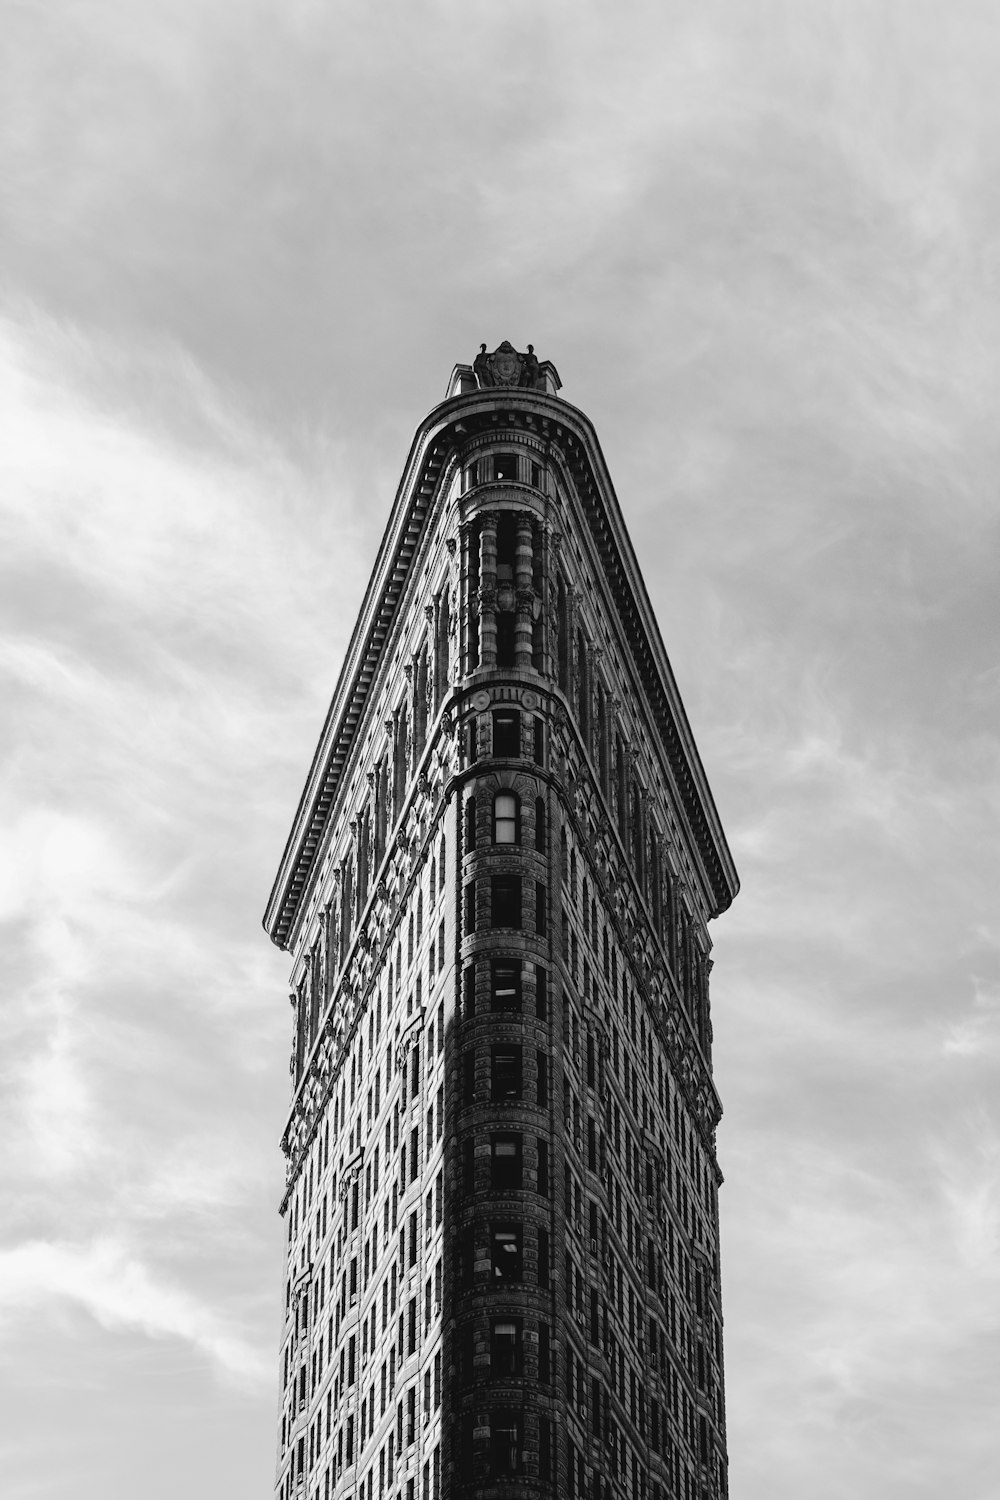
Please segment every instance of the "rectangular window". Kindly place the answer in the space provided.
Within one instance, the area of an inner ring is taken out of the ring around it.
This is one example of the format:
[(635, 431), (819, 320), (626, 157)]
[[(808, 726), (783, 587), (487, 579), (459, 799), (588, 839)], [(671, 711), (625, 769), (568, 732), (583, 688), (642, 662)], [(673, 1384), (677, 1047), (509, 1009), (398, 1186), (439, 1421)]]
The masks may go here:
[(547, 930), (547, 887), (544, 882), (535, 881), (535, 933), (540, 937), (545, 937)]
[(522, 1050), (520, 1046), (509, 1044), (498, 1044), (491, 1047), (491, 1097), (494, 1102), (506, 1102), (520, 1099), (522, 1092)]
[(536, 1077), (536, 1102), (539, 1108), (546, 1108), (548, 1104), (548, 1055), (539, 1048), (536, 1055), (537, 1072)]
[(491, 1010), (496, 1011), (520, 1012), (522, 1003), (520, 961), (510, 958), (500, 957), (491, 959)]
[(492, 715), (493, 733), (493, 755), (497, 758), (518, 758), (521, 753), (521, 713), (515, 709), (495, 710)]
[(533, 761), (540, 766), (545, 764), (544, 747), (544, 721), (536, 716), (533, 720)]
[(550, 1284), (550, 1265), (549, 1234), (546, 1229), (538, 1229), (538, 1257), (537, 1268), (538, 1286), (542, 1289), (547, 1289)]
[(522, 1154), (522, 1138), (520, 1133), (491, 1135), (491, 1184), (493, 1188), (501, 1190), (521, 1189), (523, 1181)]
[(475, 964), (469, 964), (463, 972), (463, 1006), (465, 1019), (475, 1015)]
[(462, 1062), (463, 1078), (463, 1086), (462, 1097), (464, 1105), (471, 1105), (474, 1101), (475, 1079), (475, 1049), (470, 1049), (463, 1054)]
[(520, 929), (522, 920), (521, 911), (521, 875), (493, 874), (491, 878), (491, 927), (496, 928), (507, 928)]
[(471, 933), (475, 931), (476, 917), (475, 882), (470, 880), (465, 887), (465, 933)]
[(522, 1237), (523, 1233), (521, 1225), (504, 1223), (493, 1225), (491, 1239), (492, 1272), (494, 1280), (521, 1281), (523, 1273)]
[(474, 1278), (475, 1252), (475, 1230), (472, 1225), (462, 1230), (462, 1236), (459, 1246), (459, 1274), (462, 1285), (468, 1287), (472, 1285)]
[(547, 1017), (548, 1006), (547, 1001), (547, 971), (542, 965), (535, 965), (535, 979), (536, 999), (535, 1012), (538, 1019), (545, 1021)]
[(538, 1329), (538, 1378), (541, 1383), (551, 1383), (550, 1328), (548, 1323), (539, 1322)]
[(521, 1471), (522, 1445), (522, 1419), (519, 1411), (505, 1409), (492, 1411), (490, 1418), (490, 1468), (492, 1478), (501, 1478), (516, 1475)]
[(517, 482), (517, 453), (498, 453), (494, 455), (494, 478), (496, 481)]
[(519, 1376), (522, 1372), (522, 1322), (520, 1318), (505, 1317), (492, 1320), (491, 1331), (491, 1374), (500, 1377)]
[(537, 1190), (540, 1196), (549, 1197), (548, 1142), (538, 1138), (537, 1145)]
[(539, 1420), (539, 1477), (544, 1482), (550, 1481), (552, 1476), (552, 1457), (551, 1420), (543, 1415)]

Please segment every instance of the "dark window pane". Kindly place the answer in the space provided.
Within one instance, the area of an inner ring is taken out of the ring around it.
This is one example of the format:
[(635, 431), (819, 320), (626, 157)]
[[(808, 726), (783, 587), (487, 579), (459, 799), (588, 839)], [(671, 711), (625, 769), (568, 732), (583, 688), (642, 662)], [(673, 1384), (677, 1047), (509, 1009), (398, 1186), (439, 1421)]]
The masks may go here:
[(536, 992), (536, 1017), (543, 1021), (547, 1019), (547, 969), (537, 964), (535, 970)]
[(538, 1286), (544, 1289), (548, 1288), (550, 1283), (549, 1246), (549, 1234), (547, 1230), (541, 1228), (538, 1232)]
[(522, 1281), (522, 1228), (519, 1224), (493, 1224), (491, 1241), (493, 1278), (497, 1280)]
[(545, 853), (546, 848), (546, 807), (544, 798), (538, 797), (535, 801), (535, 847), (537, 851)]
[(491, 1048), (492, 1074), (492, 1099), (497, 1102), (502, 1102), (520, 1099), (522, 1091), (522, 1047), (508, 1044), (498, 1044)]
[(533, 721), (533, 759), (536, 764), (544, 765), (544, 721), (536, 716)]
[(521, 986), (521, 966), (519, 960), (497, 958), (492, 960), (491, 971), (491, 1009), (496, 1011), (520, 1012), (522, 1003)]
[[(496, 630), (497, 666), (501, 668), (508, 668), (515, 666), (515, 628), (516, 618), (513, 611), (498, 610), (495, 617)], [(509, 751), (499, 751), (494, 746), (494, 754), (520, 754), (520, 749)]]
[(535, 931), (538, 936), (545, 937), (547, 929), (547, 887), (545, 883), (538, 881), (535, 884)]
[(522, 1448), (521, 1417), (519, 1412), (502, 1410), (491, 1412), (491, 1473), (493, 1477), (504, 1477), (517, 1474), (521, 1469)]
[(499, 453), (494, 456), (494, 480), (513, 482), (517, 480), (517, 453)]
[(492, 1186), (497, 1189), (520, 1189), (522, 1185), (522, 1136), (518, 1133), (507, 1135), (492, 1135), (491, 1140), (491, 1165)]
[(521, 906), (521, 879), (519, 875), (493, 874), (491, 878), (491, 926), (495, 928), (504, 927), (519, 929), (522, 923)]
[(520, 1375), (522, 1371), (522, 1319), (505, 1317), (492, 1320), (491, 1333), (491, 1374), (502, 1377)]
[(520, 739), (520, 712), (516, 710), (497, 710), (492, 714), (493, 724), (493, 753), (495, 757), (519, 757), (521, 752)]

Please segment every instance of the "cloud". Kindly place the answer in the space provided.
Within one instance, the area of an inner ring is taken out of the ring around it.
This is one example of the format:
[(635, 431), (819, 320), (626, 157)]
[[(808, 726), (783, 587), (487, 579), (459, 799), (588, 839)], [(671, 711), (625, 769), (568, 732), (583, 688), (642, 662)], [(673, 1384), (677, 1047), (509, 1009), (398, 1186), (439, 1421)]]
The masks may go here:
[(0, 1253), (0, 1315), (7, 1317), (44, 1317), (56, 1302), (75, 1304), (106, 1329), (133, 1331), (152, 1338), (177, 1338), (193, 1345), (212, 1365), (221, 1378), (251, 1387), (273, 1377), (269, 1361), (213, 1308), (186, 1291), (159, 1278), (117, 1239), (106, 1237), (86, 1244), (31, 1242)]

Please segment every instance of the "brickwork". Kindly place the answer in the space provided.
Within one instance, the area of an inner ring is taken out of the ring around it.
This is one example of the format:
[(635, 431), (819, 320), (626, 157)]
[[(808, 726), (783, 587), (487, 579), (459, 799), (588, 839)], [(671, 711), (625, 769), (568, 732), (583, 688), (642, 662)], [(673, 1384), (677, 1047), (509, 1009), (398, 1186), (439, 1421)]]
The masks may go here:
[(286, 1312), (276, 1490), (279, 1500), (578, 1497), (582, 1500), (723, 1500), (726, 1482), (715, 1131), (721, 1111), (712, 1083), (708, 920), (730, 904), (737, 880), (596, 440), (587, 420), (558, 398), (555, 372), (504, 346), (475, 369), (457, 367), (446, 400), (419, 429), (268, 909), (267, 931), (292, 953), (293, 1103), (282, 1142), (288, 1158)]

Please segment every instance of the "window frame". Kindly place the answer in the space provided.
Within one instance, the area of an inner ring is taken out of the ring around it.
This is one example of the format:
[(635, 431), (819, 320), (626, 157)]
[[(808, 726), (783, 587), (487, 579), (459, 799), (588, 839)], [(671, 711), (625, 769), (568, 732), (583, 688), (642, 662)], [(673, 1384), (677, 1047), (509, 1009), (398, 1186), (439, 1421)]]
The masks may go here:
[[(521, 843), (521, 800), (517, 793), (505, 788), (494, 793), (491, 816), (492, 844), (505, 848), (519, 847)], [(498, 815), (497, 804), (501, 802), (509, 802), (513, 805), (511, 814)], [(504, 828), (511, 827), (512, 837), (508, 839), (501, 839), (498, 835), (502, 824)]]

